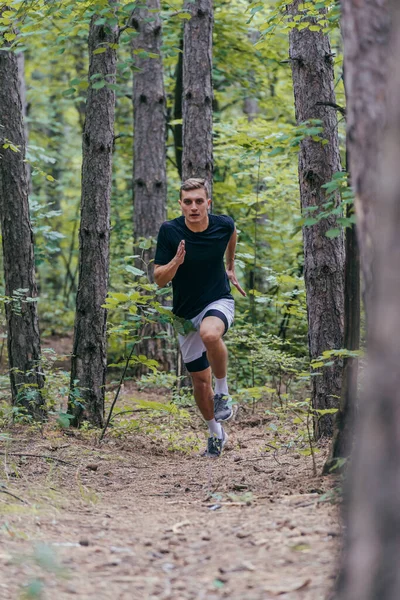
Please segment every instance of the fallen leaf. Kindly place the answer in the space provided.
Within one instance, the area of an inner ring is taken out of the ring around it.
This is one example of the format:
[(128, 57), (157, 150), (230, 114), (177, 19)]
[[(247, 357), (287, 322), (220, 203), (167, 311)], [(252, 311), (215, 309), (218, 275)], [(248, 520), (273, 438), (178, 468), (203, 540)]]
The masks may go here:
[(185, 526), (187, 526), (191, 524), (191, 522), (187, 520), (185, 520), (180, 522), (179, 522), (174, 525), (169, 529), (166, 531), (171, 531), (176, 534), (177, 533), (179, 532), (179, 529)]
[(282, 595), (288, 593), (297, 591), (301, 591), (305, 589), (310, 585), (311, 581), (311, 579), (308, 579), (303, 582), (303, 583), (296, 587), (289, 590), (281, 591), (277, 594), (280, 595)]
[(221, 504), (214, 504), (210, 506), (208, 506), (208, 509), (214, 511), (221, 508)]
[(291, 592), (301, 591), (305, 589), (310, 585), (312, 579), (308, 579), (306, 580), (300, 584), (296, 584), (293, 587), (284, 589), (273, 589), (267, 588), (266, 587), (265, 592), (274, 596), (280, 596), (286, 594), (293, 593)]

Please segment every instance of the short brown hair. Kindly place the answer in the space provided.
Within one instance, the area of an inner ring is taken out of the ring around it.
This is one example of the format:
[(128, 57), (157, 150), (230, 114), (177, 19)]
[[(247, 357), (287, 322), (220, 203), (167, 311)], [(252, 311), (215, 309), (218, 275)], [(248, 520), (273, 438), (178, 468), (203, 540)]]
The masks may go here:
[(209, 200), (210, 196), (210, 189), (209, 184), (207, 180), (202, 178), (190, 178), (183, 182), (180, 188), (180, 199), (182, 196), (182, 191), (188, 191), (196, 189), (204, 189)]

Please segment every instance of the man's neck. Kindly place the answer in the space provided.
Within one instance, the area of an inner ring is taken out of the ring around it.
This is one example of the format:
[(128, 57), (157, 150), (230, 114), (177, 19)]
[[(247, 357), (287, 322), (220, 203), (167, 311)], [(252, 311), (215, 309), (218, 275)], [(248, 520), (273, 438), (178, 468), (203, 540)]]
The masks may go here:
[(185, 219), (185, 223), (188, 229), (192, 231), (193, 232), (201, 232), (205, 231), (208, 227), (209, 223), (209, 218), (207, 214), (205, 221), (204, 219), (203, 221), (196, 223), (190, 223)]

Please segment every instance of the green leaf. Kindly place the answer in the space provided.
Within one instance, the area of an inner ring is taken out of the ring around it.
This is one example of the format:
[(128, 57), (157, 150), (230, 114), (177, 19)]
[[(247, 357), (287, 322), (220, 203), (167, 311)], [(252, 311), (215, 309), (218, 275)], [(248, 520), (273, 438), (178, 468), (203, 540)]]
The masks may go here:
[(303, 224), (306, 226), (311, 226), (317, 223), (318, 221), (318, 219), (310, 217), (309, 217), (305, 219), (304, 218)]
[(60, 412), (57, 419), (57, 423), (61, 428), (65, 429), (69, 428), (71, 421), (74, 417), (74, 415)]
[(150, 239), (148, 239), (141, 241), (139, 244), (139, 248), (143, 249), (147, 249), (151, 248), (152, 243)]
[(96, 55), (104, 53), (107, 51), (107, 48), (103, 47), (99, 48), (98, 48), (93, 51), (93, 55)]
[(144, 271), (137, 268), (133, 266), (129, 265), (125, 265), (125, 270), (130, 273), (137, 276), (141, 276), (144, 275)]
[(341, 233), (341, 229), (334, 228), (329, 230), (325, 233), (325, 236), (331, 239), (334, 238), (338, 237)]
[(39, 600), (42, 596), (42, 592), (44, 587), (44, 585), (40, 580), (36, 579), (29, 582), (23, 591), (23, 595), (22, 597), (26, 600), (35, 599)]

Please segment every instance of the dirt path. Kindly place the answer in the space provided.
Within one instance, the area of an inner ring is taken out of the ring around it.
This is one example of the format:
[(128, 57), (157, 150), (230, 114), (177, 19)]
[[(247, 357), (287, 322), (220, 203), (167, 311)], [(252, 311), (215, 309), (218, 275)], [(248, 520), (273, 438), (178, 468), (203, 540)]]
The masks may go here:
[[(38, 434), (26, 438), (26, 431), (12, 431), (12, 442), (2, 443), (3, 479), (7, 490), (30, 503), (25, 504), (4, 493), (0, 493), (0, 599), (21, 598), (21, 590), (31, 591), (30, 598), (96, 600), (136, 600), (142, 599), (195, 600), (266, 600), (278, 597), (287, 600), (326, 600), (333, 583), (336, 563), (338, 532), (337, 507), (318, 500), (331, 484), (329, 479), (311, 476), (310, 460), (295, 454), (277, 457), (265, 452), (265, 426), (251, 427), (238, 424), (230, 426), (230, 446), (221, 459), (213, 460), (167, 452), (144, 437), (136, 436), (130, 441), (108, 440), (99, 450), (82, 436), (73, 436), (50, 431), (43, 438)], [(48, 455), (73, 463), (65, 464), (40, 458), (13, 456), (11, 452)], [(35, 592), (36, 578), (42, 583), (42, 596)]]

